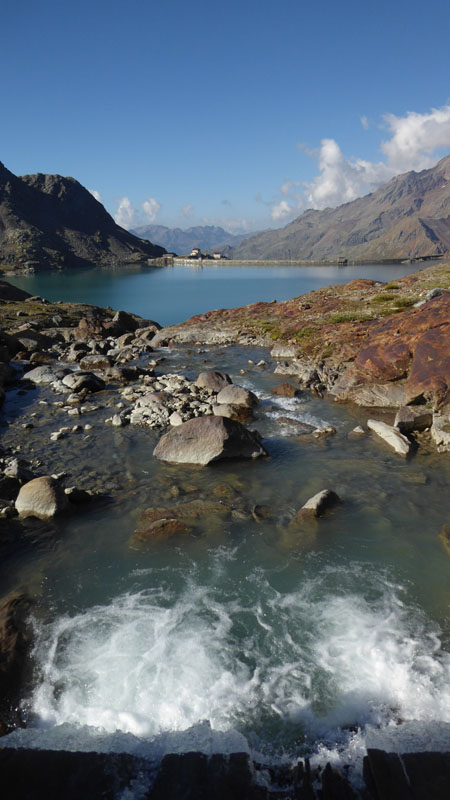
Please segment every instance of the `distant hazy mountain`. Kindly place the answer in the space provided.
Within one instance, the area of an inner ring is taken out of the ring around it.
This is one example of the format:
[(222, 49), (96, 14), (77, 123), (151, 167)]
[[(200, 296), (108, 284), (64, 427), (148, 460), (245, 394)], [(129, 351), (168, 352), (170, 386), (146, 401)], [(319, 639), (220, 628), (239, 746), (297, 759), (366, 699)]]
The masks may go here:
[(170, 228), (159, 225), (149, 225), (136, 228), (133, 232), (138, 236), (152, 241), (164, 247), (167, 251), (176, 253), (180, 255), (190, 253), (193, 248), (198, 247), (204, 251), (221, 249), (228, 245), (231, 246), (236, 245), (244, 239), (246, 235), (235, 235), (230, 233), (218, 226), (196, 226), (185, 230), (178, 228)]
[(73, 178), (56, 175), (39, 174), (16, 177), (0, 163), (0, 265), (19, 267), (32, 266), (36, 269), (92, 265), (110, 266), (128, 262), (137, 262), (150, 257), (158, 257), (164, 253), (164, 249), (143, 241), (117, 225), (101, 204), (79, 183)]
[(446, 156), (435, 167), (417, 173), (413, 171), (395, 177), (373, 193), (333, 209), (328, 208), (322, 211), (308, 210), (282, 229), (270, 230), (247, 239), (232, 249), (231, 257), (237, 259), (332, 259), (342, 256), (352, 259), (410, 258), (450, 252), (450, 156)]

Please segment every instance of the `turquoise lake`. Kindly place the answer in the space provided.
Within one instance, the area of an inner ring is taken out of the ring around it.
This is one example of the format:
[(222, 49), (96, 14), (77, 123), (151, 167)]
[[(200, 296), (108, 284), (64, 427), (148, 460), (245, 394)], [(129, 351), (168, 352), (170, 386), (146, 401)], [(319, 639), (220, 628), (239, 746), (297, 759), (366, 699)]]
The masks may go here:
[[(280, 380), (268, 350), (259, 347), (188, 347), (158, 350), (160, 373), (180, 373), (193, 380), (203, 370), (220, 368), (259, 397), (254, 426), (260, 433), (270, 457), (253, 462), (219, 462), (208, 467), (163, 464), (151, 456), (162, 430), (104, 425), (118, 399), (96, 394), (97, 408), (76, 419), (93, 427), (49, 444), (50, 432), (74, 422), (56, 402), (61, 398), (45, 386), (20, 396), (11, 391), (2, 410), (4, 447), (20, 444), (23, 456), (30, 459), (45, 445), (44, 472), (66, 472), (69, 485), (106, 487), (112, 502), (57, 523), (53, 536), (10, 562), (3, 588), (23, 587), (36, 598), (36, 683), (24, 705), (29, 728), (9, 735), (10, 744), (66, 749), (127, 751), (157, 760), (167, 751), (248, 752), (270, 761), (310, 755), (314, 764), (348, 764), (358, 786), (366, 746), (395, 750), (450, 749), (450, 560), (439, 537), (443, 524), (450, 522), (450, 456), (420, 450), (406, 462), (374, 437), (352, 438), (349, 433), (372, 413), (304, 393), (288, 400), (270, 392)], [(192, 267), (50, 274), (13, 280), (32, 294), (122, 308), (167, 324), (213, 308), (295, 296), (314, 288), (362, 277), (388, 281), (415, 270), (414, 265), (341, 268)], [(131, 539), (139, 514), (147, 507), (166, 507), (214, 497), (225, 497), (232, 509), (221, 517), (206, 513), (191, 535), (181, 534), (137, 550)], [(325, 487), (337, 492), (343, 503), (310, 530), (300, 534), (289, 527), (293, 514), (308, 498)], [(318, 440), (301, 435), (301, 424), (335, 426), (336, 435)], [(33, 414), (33, 430), (22, 430), (20, 408)], [(264, 520), (255, 519), (251, 509), (264, 503), (269, 510)]]
[(28, 277), (12, 276), (11, 282), (31, 293), (45, 297), (50, 300), (78, 301), (130, 311), (165, 325), (177, 323), (197, 314), (217, 308), (230, 308), (259, 301), (286, 300), (328, 285), (342, 283), (361, 277), (387, 282), (414, 272), (420, 265), (408, 264), (344, 266), (329, 266), (325, 267), (271, 266), (254, 267), (220, 266), (179, 266), (160, 268), (134, 267), (112, 270), (92, 269), (41, 273)]

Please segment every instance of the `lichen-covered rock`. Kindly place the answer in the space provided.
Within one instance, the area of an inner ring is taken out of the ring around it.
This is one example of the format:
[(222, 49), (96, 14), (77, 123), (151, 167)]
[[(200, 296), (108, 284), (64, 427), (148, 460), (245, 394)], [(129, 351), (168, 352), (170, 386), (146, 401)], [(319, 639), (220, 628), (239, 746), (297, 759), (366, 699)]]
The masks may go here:
[(156, 458), (173, 463), (186, 463), (206, 465), (214, 461), (226, 458), (256, 458), (267, 454), (257, 433), (249, 431), (238, 422), (225, 417), (213, 416), (206, 416), (192, 419), (172, 429), (161, 438), (153, 453)]
[(68, 500), (64, 490), (56, 480), (50, 476), (43, 476), (32, 480), (22, 486), (15, 502), (15, 506), (19, 516), (24, 517), (33, 516), (43, 520), (49, 519), (66, 510), (68, 506)]

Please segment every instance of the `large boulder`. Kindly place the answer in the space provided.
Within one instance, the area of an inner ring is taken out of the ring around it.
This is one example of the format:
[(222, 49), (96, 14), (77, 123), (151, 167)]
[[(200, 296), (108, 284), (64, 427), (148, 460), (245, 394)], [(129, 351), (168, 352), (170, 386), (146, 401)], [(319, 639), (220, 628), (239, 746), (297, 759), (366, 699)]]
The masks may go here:
[(218, 404), (240, 405), (250, 408), (258, 404), (258, 399), (255, 394), (242, 387), (232, 384), (230, 384), (222, 389), (218, 394), (216, 400)]
[(219, 392), (228, 385), (232, 383), (231, 379), (227, 373), (216, 371), (206, 371), (199, 374), (194, 384), (198, 387), (207, 389), (217, 393)]
[(19, 516), (24, 517), (33, 516), (44, 520), (53, 518), (56, 515), (66, 510), (68, 506), (68, 499), (63, 489), (57, 481), (50, 476), (43, 476), (32, 480), (22, 486), (16, 499), (15, 506)]
[(237, 421), (222, 416), (206, 416), (192, 419), (168, 431), (160, 440), (153, 453), (156, 458), (173, 463), (188, 463), (205, 465), (224, 458), (255, 458), (267, 454), (264, 448), (261, 444), (259, 434), (248, 430)]

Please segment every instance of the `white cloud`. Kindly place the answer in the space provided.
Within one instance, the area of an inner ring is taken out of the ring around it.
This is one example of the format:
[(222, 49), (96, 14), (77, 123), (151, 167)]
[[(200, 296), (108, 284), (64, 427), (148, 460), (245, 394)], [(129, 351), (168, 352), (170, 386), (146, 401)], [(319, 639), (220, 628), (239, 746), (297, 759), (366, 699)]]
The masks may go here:
[(91, 194), (98, 202), (102, 203), (102, 197), (100, 193), (96, 190), (92, 190), (90, 189), (88, 190)]
[(292, 208), (286, 200), (282, 200), (271, 208), (271, 218), (275, 221), (283, 220), (290, 216), (293, 212)]
[(381, 145), (381, 149), (387, 158), (388, 164), (399, 172), (403, 172), (412, 169), (420, 170), (432, 166), (436, 161), (436, 151), (446, 148), (450, 148), (450, 104), (438, 109), (432, 109), (429, 113), (421, 114), (414, 112), (409, 112), (403, 117), (397, 117), (392, 114), (386, 114), (383, 118), (392, 134), (392, 138)]
[(149, 198), (141, 204), (147, 222), (153, 222), (161, 208), (161, 204), (154, 198)]
[(141, 204), (141, 210), (134, 207), (128, 197), (124, 196), (120, 200), (118, 209), (114, 217), (116, 223), (122, 227), (128, 230), (132, 228), (153, 222), (161, 208), (161, 204), (154, 198), (149, 198)]
[(368, 118), (364, 115), (360, 117), (360, 121), (362, 126), (364, 130), (368, 130), (369, 128), (369, 122)]
[(118, 209), (114, 217), (115, 222), (122, 227), (128, 229), (137, 224), (137, 211), (132, 205), (128, 197), (124, 196), (120, 200)]
[(319, 174), (313, 181), (306, 185), (306, 196), (309, 206), (318, 209), (333, 207), (352, 200), (376, 189), (395, 175), (412, 170), (419, 171), (434, 165), (444, 150), (450, 150), (450, 104), (438, 109), (433, 109), (428, 113), (408, 112), (403, 118), (390, 114), (384, 115), (383, 120), (391, 135), (380, 147), (385, 161), (372, 162), (353, 157), (347, 159), (334, 139), (322, 139), (318, 158)]
[(186, 205), (181, 207), (181, 216), (186, 217), (191, 217), (193, 214), (194, 210), (194, 206), (192, 204), (188, 204)]

